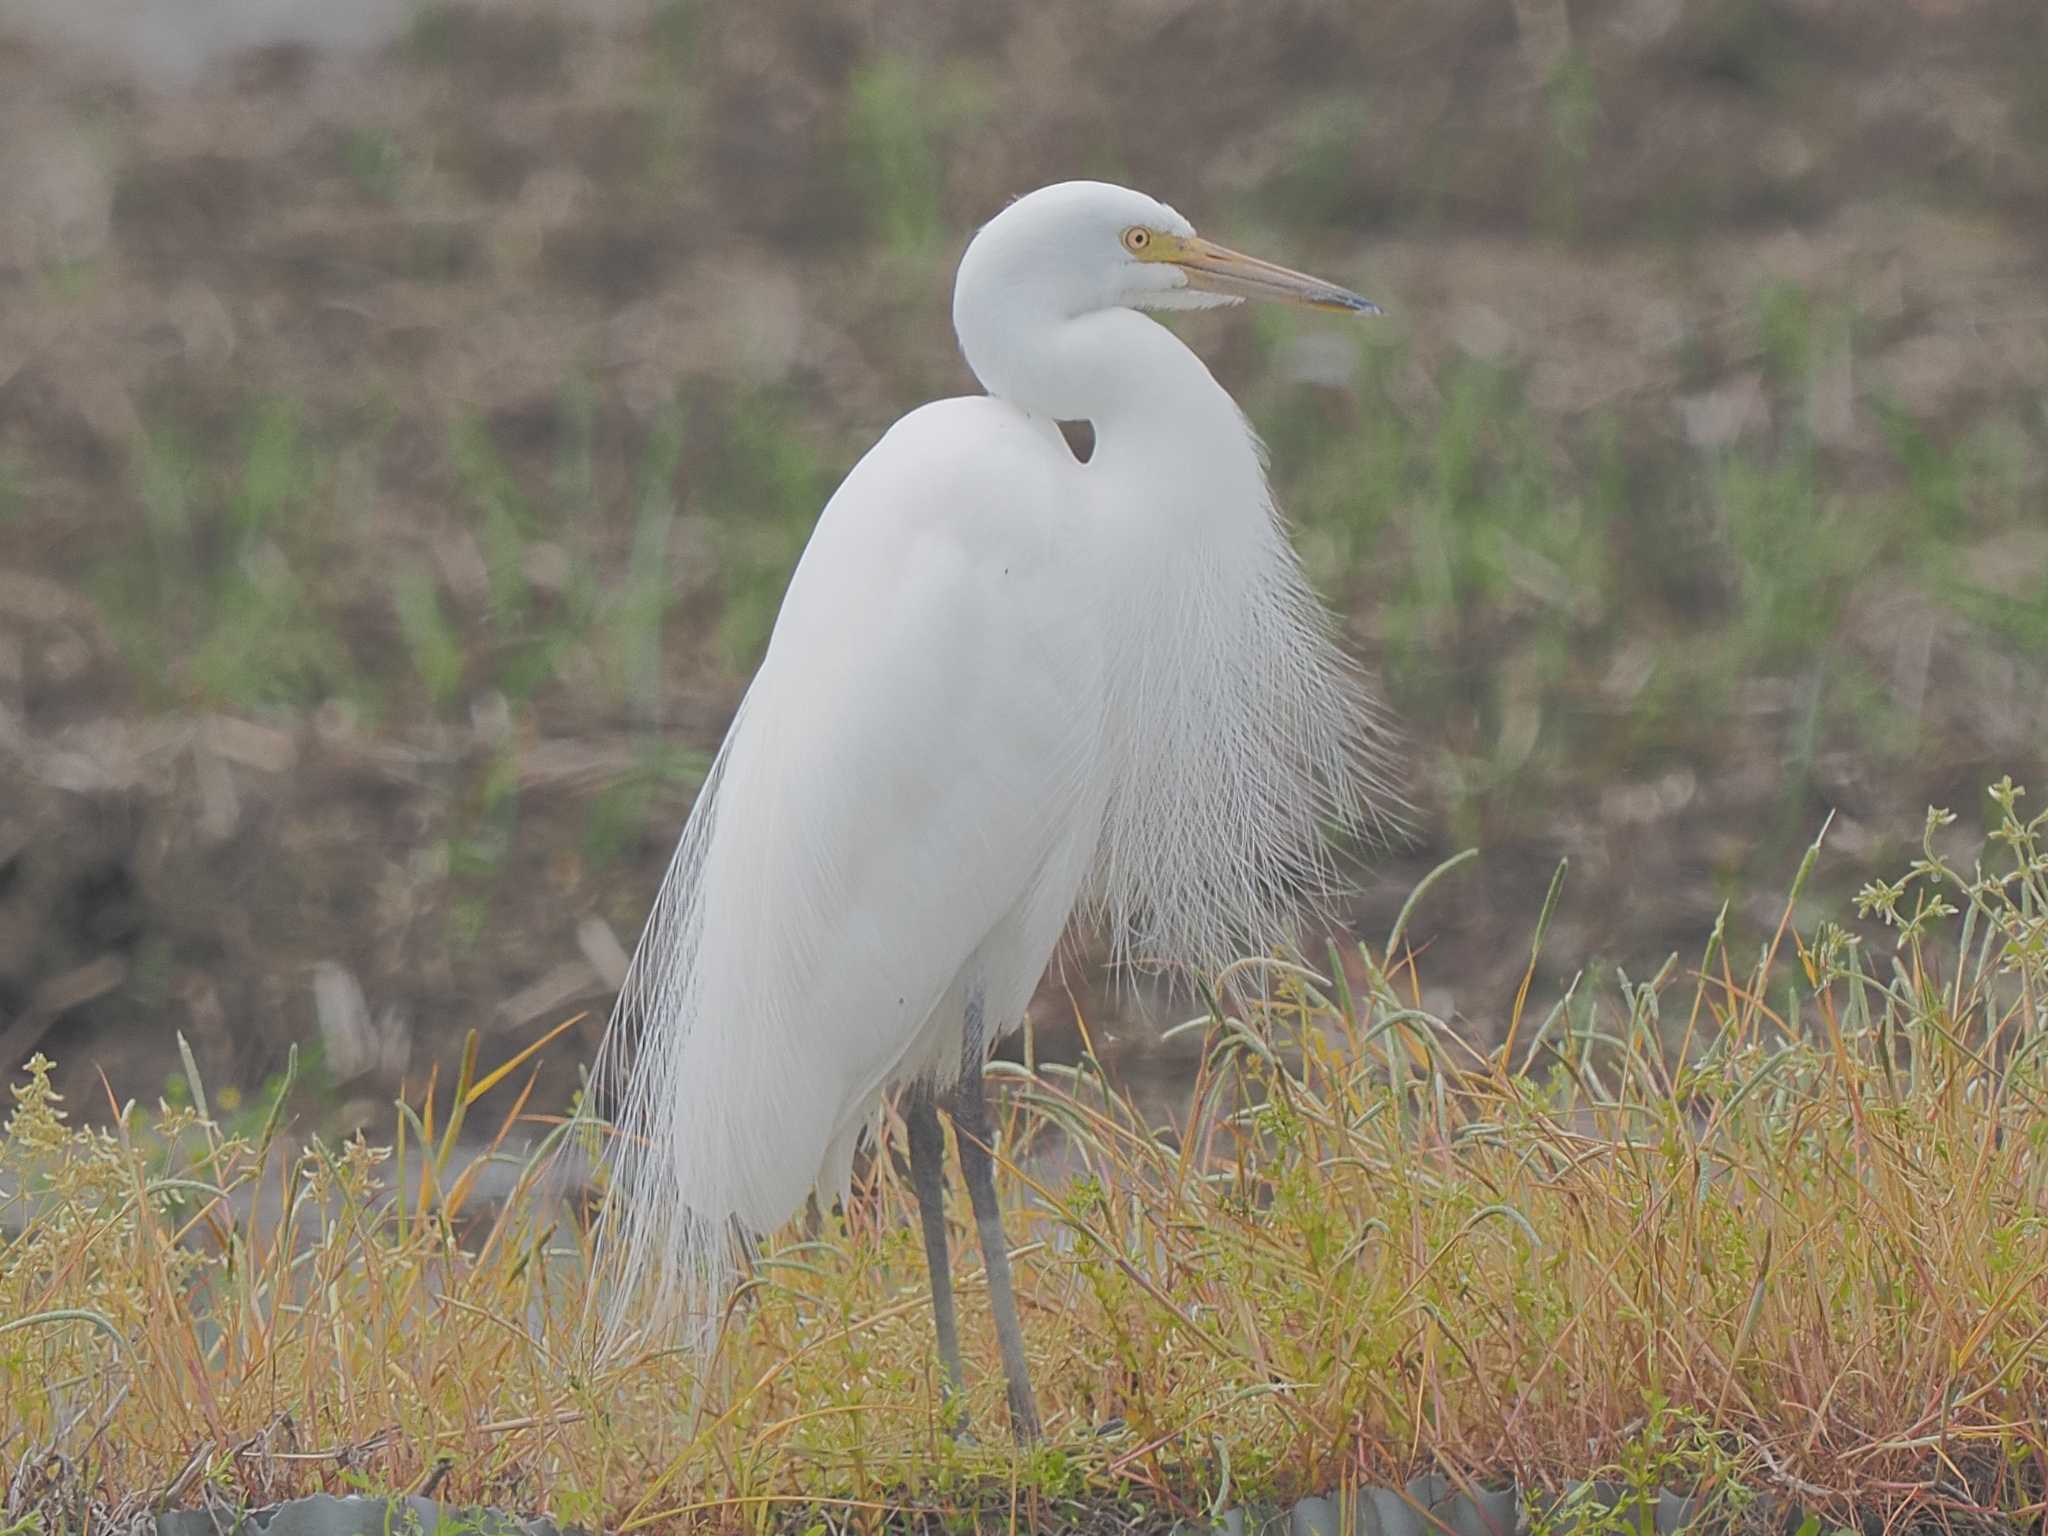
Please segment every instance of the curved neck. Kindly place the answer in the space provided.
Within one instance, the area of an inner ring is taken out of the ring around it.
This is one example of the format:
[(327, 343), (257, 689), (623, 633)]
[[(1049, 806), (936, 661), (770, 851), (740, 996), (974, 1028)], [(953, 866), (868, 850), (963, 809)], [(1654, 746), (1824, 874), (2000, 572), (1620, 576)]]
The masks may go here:
[[(1131, 309), (1111, 308), (1058, 319), (1024, 309), (982, 319), (956, 310), (956, 326), (967, 362), (988, 392), (1030, 413), (1057, 420), (1089, 420), (1096, 432), (1095, 464), (1114, 463), (1128, 453), (1143, 453), (1154, 477), (1181, 464), (1210, 478), (1222, 469), (1251, 476), (1252, 506), (1263, 502), (1263, 480), (1256, 443), (1238, 407), (1197, 356), (1166, 328)], [(1211, 485), (1209, 500), (1225, 488)]]
[(1094, 423), (1097, 449), (1080, 473), (1117, 500), (1105, 509), (1129, 538), (1142, 542), (1147, 561), (1163, 561), (1175, 569), (1231, 561), (1272, 536), (1272, 504), (1261, 445), (1237, 404), (1178, 337), (1133, 309), (1101, 309), (1066, 319), (1016, 319), (1006, 328), (961, 327), (961, 348), (988, 392), (1037, 417)]

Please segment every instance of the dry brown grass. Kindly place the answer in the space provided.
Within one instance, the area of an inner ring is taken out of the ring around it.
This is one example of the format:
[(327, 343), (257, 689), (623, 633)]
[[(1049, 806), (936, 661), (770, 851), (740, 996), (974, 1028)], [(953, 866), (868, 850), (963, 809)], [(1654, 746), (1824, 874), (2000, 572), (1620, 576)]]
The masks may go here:
[[(1050, 1428), (1046, 1447), (1018, 1454), (1000, 1439), (1000, 1378), (975, 1276), (963, 1288), (978, 1444), (943, 1433), (910, 1195), (884, 1157), (845, 1229), (766, 1252), (707, 1369), (653, 1346), (597, 1359), (583, 1325), (586, 1223), (544, 1185), (549, 1156), (582, 1129), (549, 1127), (492, 1214), (471, 1209), (487, 1161), (455, 1158), (464, 1116), (503, 1094), (496, 1160), (528, 1126), (513, 1064), (400, 1108), (390, 1145), (290, 1146), (275, 1118), (235, 1137), (197, 1108), (124, 1113), (111, 1133), (69, 1126), (38, 1063), (19, 1085), (0, 1160), (11, 1233), (0, 1253), (0, 1437), (10, 1530), (79, 1526), (152, 1501), (265, 1500), (317, 1488), (420, 1489), (615, 1527), (881, 1525), (897, 1514), (1166, 1518), (1442, 1467), (1461, 1477), (1513, 1472), (1531, 1489), (1593, 1472), (1708, 1491), (1730, 1514), (1767, 1492), (1832, 1519), (2042, 1518), (2048, 1425), (2048, 824), (2001, 786), (2002, 822), (1978, 871), (1928, 858), (1862, 904), (1897, 931), (1895, 951), (1793, 919), (1752, 963), (1710, 940), (1685, 986), (1676, 967), (1599, 1003), (1583, 988), (1540, 1021), (1514, 1012), (1502, 1050), (1482, 1057), (1416, 1005), (1416, 974), (1398, 930), (1367, 953), (1363, 990), (1271, 964), (1271, 1002), (1214, 1009), (1206, 1060), (1182, 1125), (1154, 1128), (1086, 1061), (1010, 1072), (1005, 1140), (1026, 1323)], [(1248, 966), (1218, 996), (1250, 994)]]

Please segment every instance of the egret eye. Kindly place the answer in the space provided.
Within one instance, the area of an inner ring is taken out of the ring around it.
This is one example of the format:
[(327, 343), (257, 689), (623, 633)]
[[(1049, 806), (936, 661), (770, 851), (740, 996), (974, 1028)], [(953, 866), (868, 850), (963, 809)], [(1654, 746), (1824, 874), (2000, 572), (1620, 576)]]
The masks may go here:
[(1134, 254), (1141, 254), (1151, 242), (1151, 233), (1141, 225), (1126, 230), (1123, 236), (1123, 245)]

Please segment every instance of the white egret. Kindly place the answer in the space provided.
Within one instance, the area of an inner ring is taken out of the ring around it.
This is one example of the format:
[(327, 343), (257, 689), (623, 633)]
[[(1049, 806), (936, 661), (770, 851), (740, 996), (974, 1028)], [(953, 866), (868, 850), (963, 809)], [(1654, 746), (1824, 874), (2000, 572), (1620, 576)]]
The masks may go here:
[[(613, 1297), (712, 1319), (735, 1260), (733, 1228), (761, 1234), (846, 1190), (856, 1147), (890, 1089), (901, 1089), (948, 1395), (963, 1389), (943, 1204), (941, 1105), (953, 1119), (982, 1249), (1016, 1434), (1039, 1431), (995, 1191), (982, 1069), (997, 1039), (1014, 1028), (1076, 909), (1102, 922), (1125, 958), (1200, 969), (1281, 937), (1291, 908), (1328, 877), (1326, 829), (1371, 824), (1384, 806), (1382, 733), (1366, 688), (1339, 651), (1276, 516), (1258, 442), (1235, 403), (1182, 341), (1140, 313), (1268, 298), (1356, 316), (1378, 309), (1346, 289), (1209, 243), (1166, 204), (1113, 185), (1072, 181), (1023, 196), (977, 233), (959, 266), (952, 317), (965, 358), (988, 395), (930, 403), (903, 418), (858, 462), (824, 509), (787, 590), (769, 645), (685, 827), (615, 1013), (598, 1080), (618, 1101), (604, 1242), (620, 1283)], [(1063, 419), (1093, 423), (1093, 455), (1079, 463), (1057, 427)]]

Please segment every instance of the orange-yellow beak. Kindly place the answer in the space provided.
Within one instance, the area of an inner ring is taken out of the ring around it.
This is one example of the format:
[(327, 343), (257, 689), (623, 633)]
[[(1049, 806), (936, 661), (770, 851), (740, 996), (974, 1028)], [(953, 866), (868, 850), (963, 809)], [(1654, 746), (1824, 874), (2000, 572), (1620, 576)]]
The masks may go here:
[(1186, 273), (1189, 286), (1238, 298), (1273, 300), (1333, 312), (1363, 315), (1381, 315), (1380, 306), (1345, 288), (1316, 277), (1220, 246), (1200, 237), (1185, 237), (1157, 234), (1143, 259), (1172, 263)]

